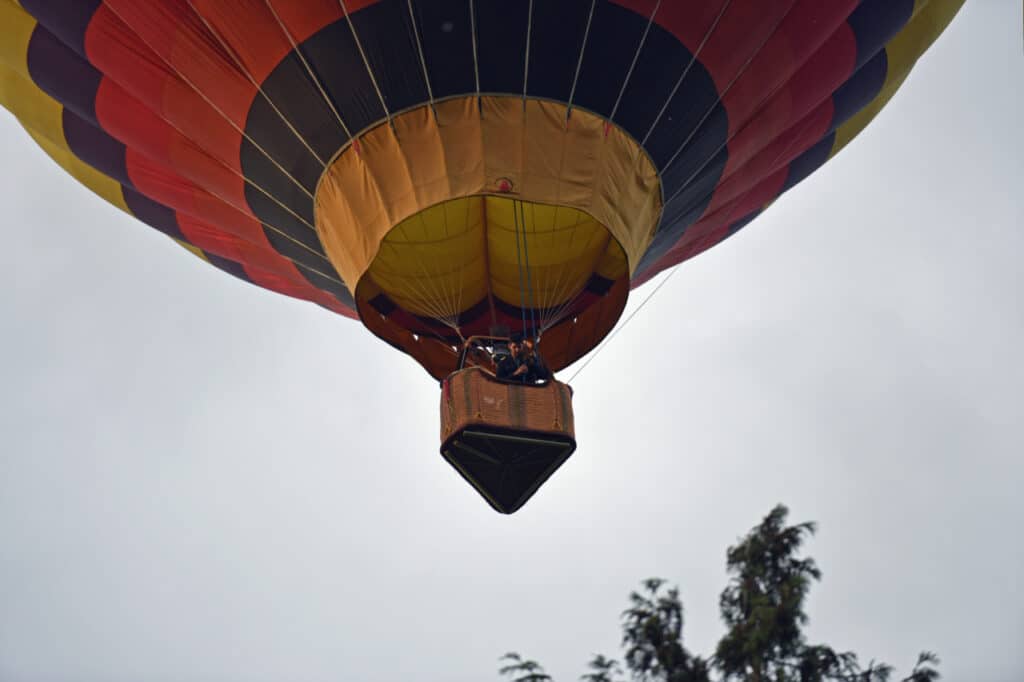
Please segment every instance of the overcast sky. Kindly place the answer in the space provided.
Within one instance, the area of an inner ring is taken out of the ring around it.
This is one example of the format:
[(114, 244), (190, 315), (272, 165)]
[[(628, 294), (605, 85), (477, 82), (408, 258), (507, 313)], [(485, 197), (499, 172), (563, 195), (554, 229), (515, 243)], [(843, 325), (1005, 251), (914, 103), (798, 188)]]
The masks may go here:
[(438, 389), (424, 371), (353, 322), (229, 278), (88, 193), (45, 157), (4, 111), (0, 117), (0, 183), (4, 244), (0, 260), (0, 682), (496, 681), (496, 658), (511, 648), (541, 660), (560, 682), (576, 679), (593, 652), (618, 655), (618, 616), (637, 581), (656, 574), (679, 584), (687, 611), (686, 645), (707, 656), (722, 632), (717, 609), (726, 548), (779, 501), (791, 506), (793, 521), (818, 520), (820, 533), (807, 547), (825, 573), (810, 598), (811, 638), (907, 669), (922, 648), (939, 652), (945, 679), (990, 682), (1024, 680), (1024, 496), (1024, 305), (1024, 197), (1024, 68), (1019, 1), (971, 0), (881, 116), (856, 142), (735, 237), (687, 264), (575, 382), (579, 450), (523, 510), (510, 518), (494, 513), (438, 455)]

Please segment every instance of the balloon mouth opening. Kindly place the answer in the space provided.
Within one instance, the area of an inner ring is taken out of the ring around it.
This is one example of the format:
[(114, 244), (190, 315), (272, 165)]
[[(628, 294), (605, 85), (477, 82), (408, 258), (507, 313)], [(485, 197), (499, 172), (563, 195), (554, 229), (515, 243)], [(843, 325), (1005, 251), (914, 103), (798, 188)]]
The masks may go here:
[(431, 374), (440, 379), (456, 368), (461, 340), (499, 327), (541, 338), (542, 352), (553, 371), (567, 366), (595, 347), (619, 319), (629, 293), (629, 266), (625, 250), (606, 227), (589, 214), (576, 208), (521, 200), (507, 193), (479, 194), (441, 202), (416, 213), (394, 226), (385, 236), (373, 260), (356, 287), (355, 298), (361, 321), (376, 335), (415, 358)]
[(316, 230), (329, 260), (352, 295), (363, 324), (388, 343), (412, 356), (435, 377), (443, 377), (455, 366), (460, 340), (501, 325), (543, 338), (545, 358), (552, 370), (569, 365), (594, 347), (609, 332), (625, 306), (631, 276), (652, 241), (661, 213), (661, 183), (651, 159), (625, 131), (596, 115), (547, 100), (494, 95), (453, 98), (405, 111), (363, 133), (333, 157), (318, 181), (314, 199)]

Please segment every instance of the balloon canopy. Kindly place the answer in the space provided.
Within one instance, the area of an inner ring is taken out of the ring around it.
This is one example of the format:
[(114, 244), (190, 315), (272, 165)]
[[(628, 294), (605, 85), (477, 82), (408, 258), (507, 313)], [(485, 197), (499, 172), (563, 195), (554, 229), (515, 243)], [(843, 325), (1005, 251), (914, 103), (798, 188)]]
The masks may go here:
[(91, 190), (221, 269), (258, 286), (310, 301), (361, 323), (440, 378), (456, 367), (458, 340), (500, 325), (543, 333), (543, 351), (552, 370), (565, 367), (593, 348), (616, 324), (631, 288), (727, 238), (838, 152), (876, 116), (965, 0), (13, 0), (0, 0), (0, 99), (48, 155)]

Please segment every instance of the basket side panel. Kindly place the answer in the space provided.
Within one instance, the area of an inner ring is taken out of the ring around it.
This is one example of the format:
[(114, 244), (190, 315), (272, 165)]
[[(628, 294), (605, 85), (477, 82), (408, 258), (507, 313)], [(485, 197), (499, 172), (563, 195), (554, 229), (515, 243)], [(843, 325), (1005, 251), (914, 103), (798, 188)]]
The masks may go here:
[(512, 430), (551, 433), (574, 437), (574, 423), (571, 402), (571, 391), (566, 385), (553, 381), (544, 386), (524, 386), (497, 381), (487, 373), (477, 368), (469, 368), (450, 375), (443, 384), (441, 405), (442, 441), (467, 426), (481, 424)]

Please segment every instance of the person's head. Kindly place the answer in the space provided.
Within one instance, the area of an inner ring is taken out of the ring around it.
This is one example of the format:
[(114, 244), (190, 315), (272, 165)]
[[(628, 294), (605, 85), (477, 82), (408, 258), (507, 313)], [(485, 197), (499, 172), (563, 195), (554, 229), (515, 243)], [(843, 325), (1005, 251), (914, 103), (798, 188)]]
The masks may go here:
[(518, 333), (514, 333), (510, 336), (509, 345), (509, 349), (513, 356), (518, 355), (522, 347), (523, 338), (522, 334)]
[(523, 342), (526, 350), (531, 352), (535, 350), (535, 339), (531, 336), (525, 338)]

